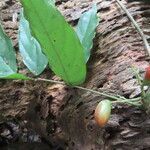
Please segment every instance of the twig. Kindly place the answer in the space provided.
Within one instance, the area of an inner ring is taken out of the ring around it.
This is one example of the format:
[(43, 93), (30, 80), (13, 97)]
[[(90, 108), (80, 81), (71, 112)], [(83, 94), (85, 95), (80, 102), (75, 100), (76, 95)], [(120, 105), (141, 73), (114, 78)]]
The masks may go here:
[(149, 56), (150, 56), (150, 46), (145, 36), (145, 35), (142, 30), (139, 26), (138, 24), (127, 9), (126, 8), (121, 1), (117, 0), (116, 1), (126, 14), (133, 24), (139, 33), (144, 43), (145, 48)]

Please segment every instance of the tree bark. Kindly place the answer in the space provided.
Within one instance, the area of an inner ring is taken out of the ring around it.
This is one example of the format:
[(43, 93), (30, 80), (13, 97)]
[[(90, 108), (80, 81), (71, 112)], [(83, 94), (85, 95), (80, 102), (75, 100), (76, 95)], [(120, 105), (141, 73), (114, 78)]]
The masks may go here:
[[(126, 150), (130, 149), (143, 150), (150, 149), (150, 118), (144, 111), (138, 108), (125, 105), (114, 105), (113, 108), (111, 117), (107, 125), (103, 128), (98, 127), (98, 126), (94, 120), (93, 114), (97, 103), (106, 98), (91, 93), (71, 88), (61, 85), (49, 85), (45, 83), (38, 83), (14, 81), (1, 81), (0, 98), (0, 112), (3, 117), (16, 117), (22, 120), (26, 119), (30, 125), (28, 126), (33, 128), (41, 135), (47, 139), (52, 139), (62, 147), (62, 148), (72, 150), (112, 150)], [(94, 47), (91, 53), (91, 57), (87, 65), (88, 69), (86, 82), (83, 86), (91, 89), (123, 95), (127, 98), (137, 97), (140, 93), (140, 88), (132, 71), (131, 66), (137, 67), (142, 76), (145, 68), (149, 65), (149, 58), (144, 48), (143, 41), (124, 12), (120, 8), (114, 0), (113, 1), (97, 0), (98, 14), (101, 18), (97, 30), (97, 34), (94, 43)], [(142, 1), (133, 1), (121, 0), (133, 16), (149, 39), (150, 39), (150, 4)], [(90, 0), (79, 1), (78, 0), (63, 2), (57, 0), (57, 6), (71, 24), (76, 25), (78, 19), (82, 13), (91, 7), (92, 3)], [(15, 1), (10, 1), (8, 0), (2, 10), (1, 17), (7, 33), (16, 41), (16, 37), (17, 27), (15, 31), (9, 26), (12, 14), (7, 12), (5, 8), (9, 7), (9, 10), (15, 11), (14, 6), (18, 8), (17, 13), (20, 8), (20, 4)], [(51, 74), (46, 70), (42, 76), (48, 79), (51, 75), (53, 79), (57, 78)], [(18, 48), (15, 41), (15, 43), (16, 49)], [(8, 2), (12, 2), (10, 6)], [(22, 72), (26, 72), (24, 68)], [(18, 64), (22, 67), (22, 64)]]
[[(140, 93), (140, 88), (137, 83), (134, 74), (131, 69), (132, 66), (137, 67), (142, 75), (145, 67), (149, 65), (149, 60), (141, 38), (126, 15), (114, 1), (99, 1), (98, 6), (100, 19), (100, 23), (97, 29), (97, 35), (95, 39), (93, 51), (88, 66), (88, 77), (85, 86), (88, 88), (93, 88), (100, 91), (104, 89), (103, 91), (112, 91), (117, 94), (120, 94), (126, 97), (137, 97)], [(90, 93), (86, 93), (82, 91), (77, 91), (78, 93), (69, 100), (62, 111), (59, 116), (60, 125), (65, 135), (68, 139), (70, 149), (86, 149), (84, 150), (101, 149), (149, 149), (150, 145), (148, 141), (150, 140), (149, 129), (149, 116), (145, 114), (145, 112), (137, 108), (124, 105), (125, 106), (114, 106), (110, 121), (107, 126), (100, 129), (93, 119), (93, 112), (98, 102), (104, 98)], [(132, 15), (136, 20), (149, 39), (150, 33), (149, 25), (150, 23), (150, 4), (137, 1), (128, 2), (124, 0), (123, 2)]]

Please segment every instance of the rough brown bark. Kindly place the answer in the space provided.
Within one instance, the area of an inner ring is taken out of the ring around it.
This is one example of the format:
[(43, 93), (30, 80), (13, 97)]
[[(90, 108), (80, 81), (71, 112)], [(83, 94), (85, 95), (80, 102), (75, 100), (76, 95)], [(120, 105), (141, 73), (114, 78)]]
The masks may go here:
[[(23, 119), (28, 119), (30, 126), (35, 128), (37, 132), (48, 139), (48, 134), (51, 134), (50, 139), (52, 138), (61, 145), (64, 149), (77, 150), (101, 150), (112, 150), (110, 149), (121, 150), (132, 149), (143, 150), (150, 149), (150, 118), (140, 109), (123, 105), (118, 106), (114, 105), (111, 118), (106, 127), (100, 129), (95, 122), (93, 116), (94, 110), (97, 103), (104, 98), (93, 94), (74, 89), (70, 89), (66, 87), (58, 85), (48, 85), (44, 83), (19, 82), (1, 81), (0, 98), (0, 111), (3, 116), (17, 117)], [(97, 0), (98, 4), (98, 15), (102, 18), (97, 29), (97, 34), (94, 43), (91, 58), (88, 64), (88, 73), (86, 82), (83, 86), (94, 89), (99, 91), (103, 90), (122, 95), (126, 97), (137, 97), (140, 93), (140, 89), (137, 83), (134, 75), (131, 69), (132, 65), (136, 66), (143, 75), (144, 68), (149, 65), (149, 59), (146, 55), (143, 43), (139, 35), (125, 14), (114, 1)], [(129, 1), (123, 0), (123, 2), (134, 17), (149, 39), (150, 35), (150, 4), (145, 2), (137, 1)], [(90, 0), (79, 1), (79, 0), (64, 2), (57, 1), (59, 9), (60, 9), (70, 23), (75, 24), (81, 13), (88, 9), (92, 3)], [(16, 38), (16, 31), (9, 26), (12, 14), (12, 12), (8, 13), (5, 8), (9, 6), (9, 10), (16, 10), (12, 7), (18, 8), (17, 12), (21, 6), (14, 1), (7, 0), (3, 7), (1, 17), (8, 33), (13, 38), (12, 33), (13, 31)], [(49, 78), (49, 73), (45, 72), (44, 76)]]
[[(145, 50), (141, 38), (124, 13), (119, 8), (114, 1), (109, 2), (107, 1), (101, 1), (99, 4), (99, 10), (101, 18), (99, 26), (97, 30), (97, 36), (95, 40), (95, 44), (89, 65), (89, 69), (87, 83), (84, 85), (89, 88), (95, 88), (97, 91), (101, 88), (108, 90), (111, 90), (126, 97), (133, 97), (137, 96), (140, 92), (138, 85), (137, 85), (135, 77), (131, 70), (132, 65), (136, 66), (140, 71), (142, 73), (144, 69), (149, 63), (146, 61), (147, 57), (145, 57)], [(88, 93), (84, 93), (80, 92), (78, 96), (74, 96), (67, 104), (64, 108), (60, 116), (60, 126), (62, 126), (63, 130), (69, 141), (69, 145), (70, 149), (89, 149), (87, 150), (96, 149), (150, 149), (149, 138), (149, 116), (144, 113), (143, 111), (133, 107), (123, 106), (114, 106), (112, 115), (110, 120), (108, 124), (105, 128), (101, 129), (96, 125), (93, 119), (93, 113), (97, 102), (104, 98)], [(129, 2), (123, 1), (126, 5), (131, 14), (132, 14), (143, 30), (148, 37), (150, 34), (149, 23), (150, 25), (150, 5), (143, 2)]]

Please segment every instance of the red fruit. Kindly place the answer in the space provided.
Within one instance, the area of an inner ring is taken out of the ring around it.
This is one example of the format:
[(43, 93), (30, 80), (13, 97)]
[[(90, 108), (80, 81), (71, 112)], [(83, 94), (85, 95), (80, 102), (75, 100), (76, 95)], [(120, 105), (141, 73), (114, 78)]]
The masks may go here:
[(95, 115), (94, 113), (95, 119), (95, 120), (100, 127), (101, 127), (105, 126), (109, 119), (111, 114), (111, 102), (108, 100), (104, 100), (100, 102), (97, 106), (95, 110)]
[(145, 69), (146, 70), (144, 79), (146, 80), (150, 80), (150, 66)]

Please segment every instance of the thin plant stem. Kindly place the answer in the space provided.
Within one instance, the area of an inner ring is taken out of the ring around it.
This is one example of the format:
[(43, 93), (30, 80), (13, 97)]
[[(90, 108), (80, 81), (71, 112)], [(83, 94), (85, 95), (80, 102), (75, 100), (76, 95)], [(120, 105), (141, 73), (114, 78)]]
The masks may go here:
[(142, 86), (142, 82), (141, 77), (137, 71), (137, 70), (133, 65), (131, 68), (136, 77), (137, 80), (139, 85)]
[(145, 35), (142, 30), (139, 26), (138, 24), (127, 9), (126, 8), (121, 1), (117, 0), (116, 1), (118, 4), (126, 14), (130, 20), (133, 24), (140, 35), (144, 43), (145, 48), (149, 56), (150, 56), (150, 46), (147, 40)]
[(136, 79), (137, 79), (139, 84), (141, 88), (141, 93), (142, 97), (146, 97), (145, 96), (144, 86), (142, 82), (141, 77), (137, 71), (134, 67), (132, 67), (132, 71), (133, 71), (136, 77)]
[[(115, 96), (102, 92), (101, 92), (94, 90), (86, 88), (79, 86), (73, 86), (73, 88), (81, 89), (82, 90), (96, 94), (101, 96), (105, 96), (105, 97), (115, 100), (119, 100), (117, 101), (122, 100), (130, 100), (125, 98), (122, 96), (118, 96), (120, 97)], [(41, 78), (29, 78), (33, 81), (43, 81), (53, 83), (59, 84), (66, 85), (64, 82), (47, 79)], [(141, 98), (139, 97), (140, 98), (135, 98), (135, 100), (139, 100)]]
[[(120, 99), (116, 97), (111, 95), (105, 94), (107, 93), (97, 91), (90, 89), (79, 86), (73, 86), (73, 88), (81, 89), (82, 90), (93, 93), (99, 95), (103, 96), (116, 100)], [(33, 81), (43, 81), (47, 82), (60, 84), (65, 85), (66, 85), (64, 82), (52, 80), (40, 78), (35, 78), (37, 79), (31, 78)]]
[(130, 99), (120, 100), (122, 99), (115, 101), (111, 102), (113, 103), (122, 103), (126, 102), (135, 103), (140, 102), (141, 98), (142, 97), (139, 97), (135, 99)]
[(119, 103), (125, 103), (136, 106), (141, 106), (141, 103), (140, 105), (141, 101), (136, 101), (138, 100), (134, 101), (130, 99), (127, 99), (125, 100), (112, 101), (112, 104)]

